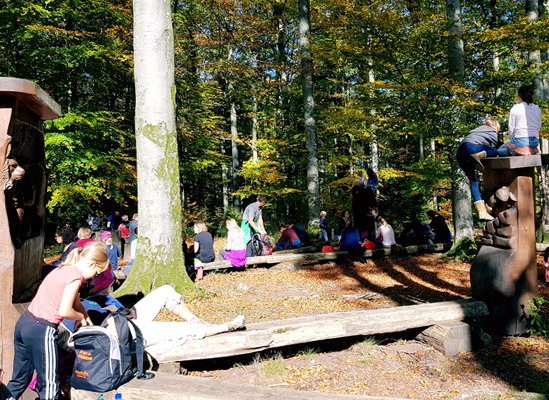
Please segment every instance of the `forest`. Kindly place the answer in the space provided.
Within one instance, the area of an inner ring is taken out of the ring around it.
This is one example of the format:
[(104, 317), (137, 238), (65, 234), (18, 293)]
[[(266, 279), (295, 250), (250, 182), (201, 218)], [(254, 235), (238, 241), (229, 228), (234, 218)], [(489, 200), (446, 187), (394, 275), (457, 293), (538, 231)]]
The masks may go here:
[[(264, 214), (268, 227), (290, 218), (304, 225), (315, 222), (308, 199), (310, 153), (306, 137), (303, 85), (305, 61), (309, 61), (310, 82), (314, 90), (314, 133), (318, 171), (318, 204), (335, 228), (341, 213), (352, 205), (349, 192), (358, 171), (373, 168), (379, 175), (379, 212), (397, 228), (411, 213), (435, 209), (449, 220), (463, 212), (454, 200), (468, 194), (454, 156), (461, 138), (491, 115), (499, 119), (505, 132), (509, 112), (521, 84), (535, 85), (537, 102), (544, 109), (547, 97), (549, 25), (542, 1), (522, 0), (399, 0), (311, 0), (308, 14), (310, 55), (304, 55), (300, 38), (300, 3), (295, 0), (172, 0), (172, 15), (175, 47), (176, 117), (184, 227), (201, 218), (216, 232), (228, 215), (237, 216), (259, 193), (271, 197)], [(116, 209), (130, 215), (137, 211), (135, 120), (132, 1), (124, 0), (5, 0), (0, 11), (0, 75), (34, 80), (62, 106), (63, 117), (46, 123), (46, 155), (48, 171), (48, 228), (83, 225), (88, 214), (105, 218)], [(549, 226), (545, 175), (539, 175), (539, 220)], [(545, 138), (541, 151), (548, 152)]]

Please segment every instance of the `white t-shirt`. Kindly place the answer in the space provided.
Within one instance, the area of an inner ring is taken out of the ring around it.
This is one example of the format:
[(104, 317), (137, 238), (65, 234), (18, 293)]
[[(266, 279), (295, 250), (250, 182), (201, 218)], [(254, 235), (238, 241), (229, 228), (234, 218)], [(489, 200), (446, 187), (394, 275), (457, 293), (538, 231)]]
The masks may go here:
[(513, 106), (510, 112), (509, 123), (509, 139), (517, 138), (532, 137), (539, 138), (539, 133), (541, 126), (541, 112), (539, 108), (536, 104), (527, 104), (526, 101)]
[(376, 238), (380, 238), (380, 234), (383, 238), (382, 243), (384, 247), (390, 247), (396, 244), (393, 228), (389, 225), (380, 225), (378, 229), (376, 234)]
[(244, 243), (244, 233), (239, 231), (239, 230), (234, 229), (236, 230), (229, 231), (228, 234), (227, 248), (231, 250), (242, 250), (246, 249), (246, 247)]

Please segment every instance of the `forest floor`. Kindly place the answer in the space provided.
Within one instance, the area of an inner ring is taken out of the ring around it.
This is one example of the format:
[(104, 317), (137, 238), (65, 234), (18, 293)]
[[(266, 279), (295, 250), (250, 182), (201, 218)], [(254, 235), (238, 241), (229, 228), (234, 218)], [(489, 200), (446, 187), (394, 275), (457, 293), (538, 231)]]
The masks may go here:
[[(314, 391), (398, 398), (425, 399), (453, 398), (482, 400), (524, 398), (522, 392), (549, 393), (549, 340), (530, 337), (494, 337), (491, 344), (478, 344), (473, 352), (465, 352), (450, 358), (424, 344), (414, 340), (415, 333), (353, 338), (313, 343), (276, 352), (264, 352), (259, 355), (195, 362), (182, 362), (181, 369), (186, 374), (211, 379), (287, 388), (291, 390)], [(469, 298), (471, 294), (469, 274), (471, 263), (449, 261), (438, 253), (412, 257), (376, 259), (363, 264), (346, 261), (334, 263), (304, 263), (302, 271), (280, 271), (264, 268), (246, 268), (230, 271), (212, 271), (196, 283), (202, 293), (193, 299), (187, 299), (190, 310), (206, 321), (215, 323), (227, 321), (244, 312), (249, 323), (337, 312), (383, 308)], [(544, 282), (543, 258), (538, 254), (539, 296), (549, 300), (549, 285)], [(159, 317), (160, 321), (178, 320), (174, 315), (164, 310)], [(216, 239), (214, 246), (217, 253), (225, 243)], [(368, 293), (369, 299), (356, 299), (359, 295)]]
[[(474, 352), (465, 352), (450, 358), (428, 346), (402, 334), (398, 336), (363, 337), (312, 343), (308, 346), (225, 360), (182, 363), (185, 374), (213, 379), (272, 386), (304, 391), (315, 391), (389, 397), (425, 399), (455, 398), (484, 399), (521, 398), (519, 392), (549, 393), (549, 341), (539, 338), (492, 337), (494, 342), (477, 347)], [(208, 322), (226, 321), (243, 312), (249, 323), (336, 312), (383, 308), (469, 298), (471, 294), (469, 275), (470, 264), (445, 260), (441, 255), (431, 254), (412, 257), (376, 259), (365, 264), (346, 262), (323, 264), (309, 263), (300, 271), (278, 271), (262, 268), (249, 268), (238, 271), (209, 273), (196, 285), (206, 292), (201, 297), (189, 301), (189, 309)], [(541, 255), (538, 259), (540, 296), (549, 299), (549, 285), (545, 284), (543, 262)], [(369, 299), (356, 299), (356, 294), (373, 293)], [(159, 318), (170, 321), (173, 315), (164, 311)], [(216, 251), (223, 245), (216, 243)]]

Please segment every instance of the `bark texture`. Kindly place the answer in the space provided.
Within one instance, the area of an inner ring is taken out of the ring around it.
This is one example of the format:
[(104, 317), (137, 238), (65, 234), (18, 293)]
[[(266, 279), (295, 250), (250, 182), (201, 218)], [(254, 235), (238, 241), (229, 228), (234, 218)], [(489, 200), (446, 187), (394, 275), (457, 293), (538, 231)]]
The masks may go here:
[(135, 121), (137, 154), (139, 230), (137, 252), (132, 271), (118, 293), (122, 294), (147, 293), (164, 284), (169, 284), (181, 292), (195, 287), (187, 276), (182, 251), (181, 228), (181, 204), (178, 154), (175, 118), (174, 48), (170, 0), (134, 0), (134, 49), (135, 71), (136, 109)]
[[(453, 163), (455, 173), (459, 176), (453, 185), (453, 212), (455, 239), (457, 241), (464, 237), (474, 238), (470, 188), (465, 176), (457, 164), (457, 161)], [(449, 72), (450, 76), (454, 81), (464, 83), (464, 64), (463, 60), (464, 48), (463, 41), (459, 36), (462, 30), (461, 8), (461, 4), (460, 0), (446, 0), (449, 36), (448, 47), (448, 56)], [(459, 107), (456, 110), (456, 125), (463, 123), (463, 116)]]
[(314, 71), (309, 39), (310, 33), (310, 5), (309, 0), (299, 0), (299, 6), (300, 14), (299, 18), (300, 36), (301, 63), (302, 69), (302, 87), (304, 102), (304, 123), (305, 127), (306, 143), (308, 154), (308, 166), (307, 171), (308, 191), (309, 225), (319, 225), (320, 203), (319, 176), (318, 165), (316, 133), (314, 110), (313, 82), (313, 75)]

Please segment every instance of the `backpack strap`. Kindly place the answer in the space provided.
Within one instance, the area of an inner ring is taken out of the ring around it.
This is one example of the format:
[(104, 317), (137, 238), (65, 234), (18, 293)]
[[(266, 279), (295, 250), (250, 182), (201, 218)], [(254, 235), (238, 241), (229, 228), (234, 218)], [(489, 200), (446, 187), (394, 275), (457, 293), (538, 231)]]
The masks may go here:
[(144, 339), (142, 333), (137, 325), (133, 321), (132, 319), (128, 318), (128, 322), (133, 329), (135, 334), (133, 338), (133, 342), (135, 342), (136, 347), (137, 369), (137, 376), (136, 374), (137, 379), (142, 379), (147, 380), (153, 378), (155, 375), (151, 372), (144, 372), (143, 369), (144, 344)]

